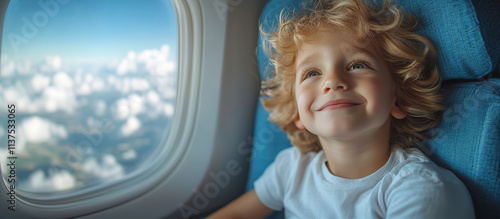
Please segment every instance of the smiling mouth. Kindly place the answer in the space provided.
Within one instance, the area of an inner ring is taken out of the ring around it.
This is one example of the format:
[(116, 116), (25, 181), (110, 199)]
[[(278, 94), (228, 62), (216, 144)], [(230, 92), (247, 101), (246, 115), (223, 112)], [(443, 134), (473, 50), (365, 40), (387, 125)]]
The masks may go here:
[(360, 105), (361, 104), (354, 101), (346, 99), (338, 99), (336, 100), (331, 100), (327, 102), (318, 109), (317, 111), (332, 110), (346, 108)]

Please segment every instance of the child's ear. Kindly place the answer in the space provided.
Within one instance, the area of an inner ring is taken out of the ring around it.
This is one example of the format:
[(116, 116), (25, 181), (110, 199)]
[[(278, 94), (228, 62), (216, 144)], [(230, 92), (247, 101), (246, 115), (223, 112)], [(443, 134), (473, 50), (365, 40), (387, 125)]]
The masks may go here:
[(296, 118), (294, 120), (296, 127), (300, 129), (305, 129), (305, 127), (303, 123), (302, 123), (299, 115), (297, 112)]
[(394, 118), (398, 119), (402, 119), (406, 117), (406, 115), (404, 114), (396, 103), (394, 103), (391, 109), (390, 113)]

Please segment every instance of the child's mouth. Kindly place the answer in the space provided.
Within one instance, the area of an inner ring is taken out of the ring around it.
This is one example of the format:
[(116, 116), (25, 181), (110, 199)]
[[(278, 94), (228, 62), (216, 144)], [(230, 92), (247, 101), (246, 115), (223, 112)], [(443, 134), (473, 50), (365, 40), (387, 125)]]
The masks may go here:
[(354, 101), (346, 99), (338, 99), (336, 100), (331, 100), (322, 105), (317, 111), (332, 110), (345, 108), (359, 105), (361, 104)]

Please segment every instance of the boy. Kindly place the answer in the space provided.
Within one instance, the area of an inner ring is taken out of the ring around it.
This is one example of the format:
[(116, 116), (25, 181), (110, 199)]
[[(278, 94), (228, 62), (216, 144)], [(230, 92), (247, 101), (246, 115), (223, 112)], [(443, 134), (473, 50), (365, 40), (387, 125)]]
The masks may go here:
[(368, 6), (361, 0), (317, 1), (311, 11), (286, 19), (282, 13), (278, 30), (269, 36), (268, 42), (274, 50), (270, 55), (275, 71), (274, 76), (263, 83), (263, 93), (268, 97), (262, 100), (264, 105), (270, 112), (270, 119), (284, 130), (295, 147), (283, 150), (260, 178), (255, 183), (255, 188), (217, 212), (209, 218), (260, 218), (284, 208), (286, 218), (475, 218), (471, 199), (465, 186), (450, 172), (437, 166), (417, 149), (411, 148), (419, 139), (425, 140), (429, 134), (425, 132), (438, 124), (443, 108), (438, 90), (440, 86), (440, 78), (435, 65), (436, 54), (432, 45), (427, 39), (411, 32), (416, 25), (416, 20), (405, 14), (389, 1), (378, 9)]

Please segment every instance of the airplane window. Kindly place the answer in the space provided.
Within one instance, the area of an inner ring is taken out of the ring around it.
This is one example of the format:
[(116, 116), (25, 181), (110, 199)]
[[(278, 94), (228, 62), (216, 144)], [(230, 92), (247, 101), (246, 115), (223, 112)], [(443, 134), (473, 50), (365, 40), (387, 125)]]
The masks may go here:
[[(0, 97), (2, 111), (0, 121), (0, 142), (9, 142), (8, 147), (0, 147), (0, 157), (4, 182), (8, 185), (14, 179), (16, 190), (39, 193), (70, 192), (118, 181), (143, 170), (154, 158), (165, 144), (173, 117), (175, 105), (177, 84), (177, 30), (174, 8), (169, 0), (138, 1), (134, 0), (91, 0), (81, 1), (59, 0), (35, 1), (11, 0), (6, 12), (1, 46)], [(15, 163), (15, 179), (9, 168)]]

